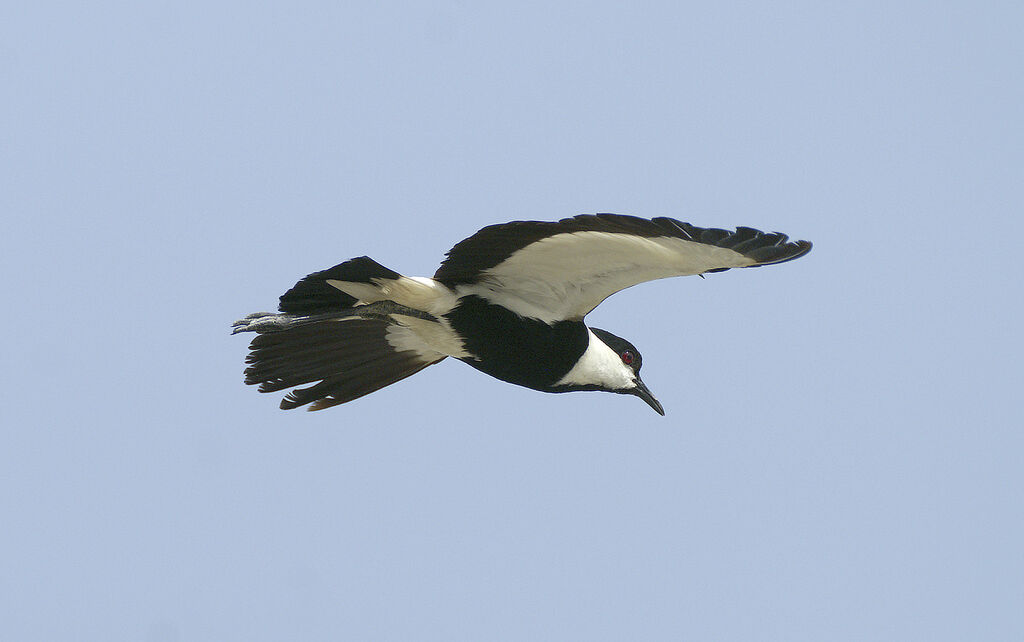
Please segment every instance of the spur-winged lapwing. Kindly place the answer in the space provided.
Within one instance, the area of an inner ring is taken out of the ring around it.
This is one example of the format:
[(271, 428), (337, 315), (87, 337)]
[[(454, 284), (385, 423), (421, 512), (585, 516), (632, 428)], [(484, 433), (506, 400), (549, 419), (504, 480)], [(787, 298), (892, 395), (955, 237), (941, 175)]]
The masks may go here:
[(740, 227), (734, 231), (698, 227), (669, 218), (646, 219), (616, 214), (581, 215), (556, 222), (524, 221), (488, 226), (452, 247), (433, 278), (403, 276), (364, 256), (306, 276), (280, 298), (279, 313), (256, 313), (234, 323), (234, 332), (256, 331), (246, 363), (245, 383), (258, 384), (260, 392), (274, 392), (306, 384), (315, 385), (291, 390), (280, 403), (283, 410), (306, 405), (317, 410), (348, 402), (398, 381), (450, 356), (501, 380), (545, 392), (600, 391), (637, 395), (663, 416), (663, 408), (640, 378), (641, 354), (628, 340), (584, 324), (584, 317), (608, 296), (644, 281), (786, 262), (810, 252), (810, 241), (788, 242), (787, 235)]

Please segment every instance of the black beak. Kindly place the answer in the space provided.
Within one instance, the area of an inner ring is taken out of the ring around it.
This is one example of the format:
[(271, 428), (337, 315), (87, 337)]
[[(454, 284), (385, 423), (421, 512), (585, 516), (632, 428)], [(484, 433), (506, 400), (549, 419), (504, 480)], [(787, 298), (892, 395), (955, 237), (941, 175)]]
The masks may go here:
[(665, 416), (665, 412), (661, 404), (653, 395), (644, 383), (637, 376), (636, 383), (636, 387), (630, 390), (629, 392), (645, 401), (649, 405), (661, 416)]

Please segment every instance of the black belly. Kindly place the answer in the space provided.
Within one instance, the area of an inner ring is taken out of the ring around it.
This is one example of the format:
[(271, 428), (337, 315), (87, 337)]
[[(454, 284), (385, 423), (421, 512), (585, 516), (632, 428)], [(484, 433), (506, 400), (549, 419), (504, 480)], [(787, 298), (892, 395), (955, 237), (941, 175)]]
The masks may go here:
[(483, 372), (502, 380), (534, 389), (545, 390), (569, 372), (588, 346), (588, 334), (585, 324), (580, 321), (561, 321), (551, 325), (538, 320), (522, 317), (501, 306), (492, 304), (477, 296), (467, 296), (446, 316), (454, 330), (463, 337), (466, 349), (479, 359), (467, 358), (462, 360)]

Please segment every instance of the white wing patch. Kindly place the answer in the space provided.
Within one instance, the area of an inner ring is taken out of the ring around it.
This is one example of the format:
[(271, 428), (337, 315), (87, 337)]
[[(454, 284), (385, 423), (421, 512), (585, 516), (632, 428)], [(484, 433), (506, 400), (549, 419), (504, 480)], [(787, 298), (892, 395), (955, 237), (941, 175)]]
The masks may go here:
[(539, 240), (515, 252), (495, 267), (484, 270), (477, 284), (456, 287), (459, 293), (473, 293), (508, 308), (521, 315), (540, 319), (550, 323), (564, 319), (580, 319), (611, 294), (640, 283), (663, 278), (700, 274), (712, 269), (754, 266), (756, 261), (730, 249), (672, 237), (642, 237), (637, 235), (594, 231), (559, 234)]

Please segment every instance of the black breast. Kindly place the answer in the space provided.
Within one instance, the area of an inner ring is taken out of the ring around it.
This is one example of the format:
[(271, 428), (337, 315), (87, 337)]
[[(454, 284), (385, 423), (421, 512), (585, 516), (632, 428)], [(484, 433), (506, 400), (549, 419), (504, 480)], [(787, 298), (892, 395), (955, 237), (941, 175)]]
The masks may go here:
[(538, 320), (522, 317), (501, 306), (492, 304), (477, 296), (471, 295), (462, 298), (457, 306), (446, 316), (454, 329), (463, 337), (466, 349), (480, 359), (465, 358), (465, 362), (482, 371), (501, 380), (539, 390), (546, 390), (571, 370), (588, 345), (587, 327), (580, 321), (561, 321), (551, 325)]

